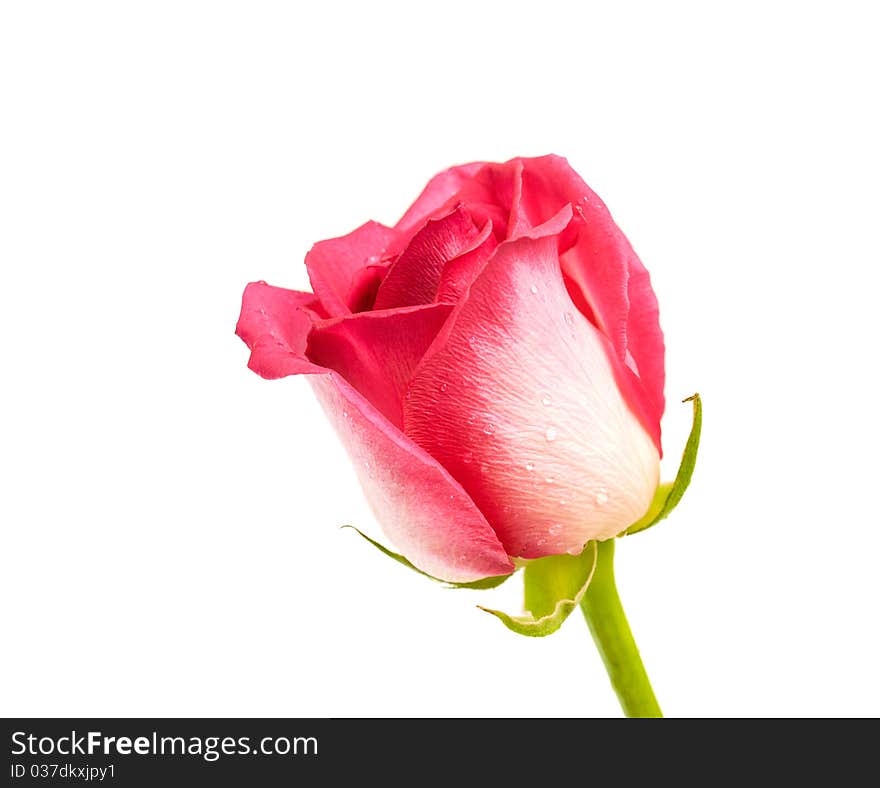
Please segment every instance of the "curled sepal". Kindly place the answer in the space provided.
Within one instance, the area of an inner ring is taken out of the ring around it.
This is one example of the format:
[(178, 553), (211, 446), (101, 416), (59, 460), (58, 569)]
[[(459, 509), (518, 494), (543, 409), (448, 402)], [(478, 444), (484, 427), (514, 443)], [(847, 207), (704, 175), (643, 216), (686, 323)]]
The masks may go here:
[(625, 530), (620, 536), (630, 535), (648, 529), (669, 515), (681, 500), (690, 482), (695, 467), (700, 439), (702, 422), (702, 408), (700, 395), (696, 393), (682, 402), (693, 402), (693, 421), (691, 431), (684, 449), (681, 462), (674, 483), (660, 483), (647, 513), (638, 521)]
[(510, 575), (493, 576), (465, 583), (454, 583), (437, 578), (419, 569), (403, 556), (390, 550), (377, 541), (366, 535), (354, 526), (345, 525), (341, 527), (354, 530), (364, 539), (384, 554), (401, 564), (423, 576), (440, 583), (449, 588), (480, 589), (489, 589), (497, 587), (510, 577)]
[(526, 636), (541, 637), (554, 633), (582, 599), (593, 577), (597, 560), (597, 543), (591, 540), (580, 555), (556, 555), (530, 561), (526, 566), (524, 573), (525, 597), (524, 602), (525, 616), (510, 616), (503, 612), (482, 607), (480, 608), (497, 617), (512, 631)]

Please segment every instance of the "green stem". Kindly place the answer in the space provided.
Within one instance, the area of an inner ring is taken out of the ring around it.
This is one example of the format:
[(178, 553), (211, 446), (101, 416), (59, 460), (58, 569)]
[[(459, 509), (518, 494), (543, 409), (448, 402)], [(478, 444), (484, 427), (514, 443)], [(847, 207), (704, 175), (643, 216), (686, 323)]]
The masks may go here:
[(598, 543), (597, 565), (591, 582), (580, 604), (586, 620), (626, 717), (663, 717), (655, 697), (619, 598), (614, 577), (613, 559), (614, 555), (614, 538)]

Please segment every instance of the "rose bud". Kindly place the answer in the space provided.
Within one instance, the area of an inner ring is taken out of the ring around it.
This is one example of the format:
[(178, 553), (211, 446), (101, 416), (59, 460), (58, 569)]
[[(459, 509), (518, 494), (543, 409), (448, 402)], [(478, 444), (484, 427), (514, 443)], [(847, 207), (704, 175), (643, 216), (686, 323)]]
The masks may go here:
[(314, 293), (297, 292), (258, 282), (247, 286), (236, 333), (251, 347), (250, 368), (267, 379), (307, 373), (322, 404), (351, 457), (375, 515), (390, 540), (413, 565), (436, 578), (459, 583), (512, 573), (515, 559), (581, 553), (588, 542), (615, 537), (645, 516), (659, 481), (660, 419), (664, 409), (664, 344), (649, 275), (602, 202), (561, 157), (549, 156), (458, 166), (437, 175), (394, 228), (369, 222), (345, 236), (316, 243), (305, 259)]

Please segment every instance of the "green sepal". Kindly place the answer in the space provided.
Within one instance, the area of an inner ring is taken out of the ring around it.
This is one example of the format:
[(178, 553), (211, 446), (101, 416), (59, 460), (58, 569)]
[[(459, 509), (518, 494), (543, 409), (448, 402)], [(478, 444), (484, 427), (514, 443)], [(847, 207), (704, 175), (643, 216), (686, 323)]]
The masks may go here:
[(549, 635), (557, 631), (568, 616), (578, 606), (586, 591), (594, 574), (597, 558), (597, 542), (589, 542), (580, 556), (556, 555), (530, 561), (526, 566), (524, 573), (525, 597), (524, 601), (525, 615), (511, 616), (501, 611), (480, 607), (485, 611), (497, 617), (512, 631), (526, 636), (541, 637)]
[(684, 449), (681, 462), (674, 483), (660, 483), (647, 513), (638, 521), (623, 532), (621, 536), (629, 535), (646, 530), (667, 517), (679, 503), (690, 483), (696, 462), (700, 439), (702, 422), (702, 407), (700, 395), (695, 394), (687, 398), (683, 402), (693, 401), (693, 421), (691, 431)]
[(491, 589), (500, 585), (512, 575), (493, 576), (465, 583), (454, 583), (434, 577), (416, 567), (405, 557), (390, 550), (377, 541), (368, 536), (352, 525), (344, 525), (343, 528), (348, 528), (357, 532), (360, 536), (387, 556), (421, 575), (450, 588), (477, 589)]

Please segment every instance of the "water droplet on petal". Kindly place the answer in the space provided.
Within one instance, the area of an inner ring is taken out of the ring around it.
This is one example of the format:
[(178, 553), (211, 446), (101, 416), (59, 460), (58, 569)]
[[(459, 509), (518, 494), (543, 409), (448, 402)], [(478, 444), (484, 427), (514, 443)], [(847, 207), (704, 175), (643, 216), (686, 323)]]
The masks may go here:
[(608, 503), (609, 497), (607, 491), (601, 488), (597, 493), (595, 497), (596, 504), (601, 506)]
[(557, 428), (550, 426), (552, 427), (548, 427), (545, 433), (546, 440), (551, 442), (555, 440), (557, 436)]
[(530, 292), (534, 295), (538, 293), (538, 289), (537, 286), (533, 285), (530, 288)]
[(569, 312), (565, 312), (567, 313), (564, 313), (564, 321), (569, 325), (573, 325), (574, 321), (573, 314)]
[(553, 484), (554, 482), (555, 481), (553, 476), (547, 476), (545, 480), (548, 484)]
[(466, 464), (472, 463), (473, 457), (473, 451), (468, 450), (463, 453), (462, 457), (462, 461)]
[(495, 430), (495, 426), (491, 423), (487, 423), (484, 428), (483, 430), (486, 435), (490, 435), (494, 434)]
[(448, 388), (448, 384), (446, 382), (442, 382), (439, 388), (441, 392), (445, 392)]
[(525, 465), (525, 469), (528, 471), (533, 471), (535, 467), (533, 463), (529, 462), (528, 461)]
[(552, 399), (549, 394), (546, 394), (542, 396), (541, 401), (543, 405), (548, 406), (552, 403)]

